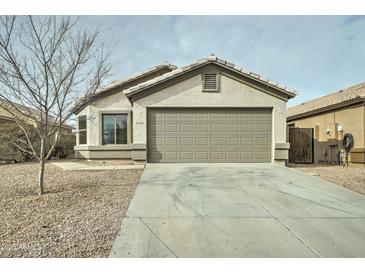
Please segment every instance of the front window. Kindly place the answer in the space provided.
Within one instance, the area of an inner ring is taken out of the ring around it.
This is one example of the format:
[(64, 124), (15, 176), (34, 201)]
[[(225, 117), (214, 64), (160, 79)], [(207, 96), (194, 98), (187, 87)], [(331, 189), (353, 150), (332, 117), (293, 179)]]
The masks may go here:
[(83, 115), (78, 117), (78, 130), (79, 140), (79, 144), (87, 144), (87, 122), (86, 115)]
[(128, 115), (126, 114), (103, 114), (102, 117), (102, 124), (103, 134), (102, 141), (103, 145), (108, 144), (127, 144), (128, 142), (127, 133), (128, 119)]

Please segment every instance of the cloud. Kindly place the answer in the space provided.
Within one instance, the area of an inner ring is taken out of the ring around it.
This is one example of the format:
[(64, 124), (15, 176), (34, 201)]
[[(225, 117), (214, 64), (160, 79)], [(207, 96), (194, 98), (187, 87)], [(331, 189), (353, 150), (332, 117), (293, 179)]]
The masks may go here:
[(212, 53), (288, 86), (299, 90), (300, 96), (288, 103), (292, 105), (365, 80), (365, 16), (91, 16), (81, 17), (81, 23), (86, 25), (93, 24), (102, 24), (104, 28), (103, 33), (103, 39), (109, 44), (113, 51), (112, 55), (114, 78), (119, 79), (167, 60), (179, 66), (184, 65)]

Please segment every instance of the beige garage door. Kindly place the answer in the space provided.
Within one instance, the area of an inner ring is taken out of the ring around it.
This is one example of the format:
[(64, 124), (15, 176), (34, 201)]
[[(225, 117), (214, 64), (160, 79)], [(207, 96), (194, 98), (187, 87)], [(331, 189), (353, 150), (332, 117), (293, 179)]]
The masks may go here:
[(150, 108), (147, 113), (148, 126), (147, 131), (148, 162), (271, 162), (271, 127), (272, 123), (271, 114), (271, 109), (259, 109), (247, 108), (243, 109), (231, 108), (158, 108), (160, 109)]

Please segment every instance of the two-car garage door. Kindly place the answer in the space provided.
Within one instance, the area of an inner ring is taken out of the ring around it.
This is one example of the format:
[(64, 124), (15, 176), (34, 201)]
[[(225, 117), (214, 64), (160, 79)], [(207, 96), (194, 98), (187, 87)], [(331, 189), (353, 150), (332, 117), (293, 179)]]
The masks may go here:
[(147, 143), (148, 149), (147, 153), (149, 162), (271, 162), (271, 141), (272, 113), (271, 109), (253, 108), (149, 108), (147, 115)]

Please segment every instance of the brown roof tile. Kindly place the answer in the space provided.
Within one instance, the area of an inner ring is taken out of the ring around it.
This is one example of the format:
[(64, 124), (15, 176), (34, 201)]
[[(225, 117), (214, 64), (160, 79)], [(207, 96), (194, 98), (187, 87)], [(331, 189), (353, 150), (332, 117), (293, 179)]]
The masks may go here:
[(212, 54), (206, 58), (200, 59), (189, 65), (178, 68), (155, 78), (135, 86), (131, 87), (123, 92), (128, 96), (136, 93), (148, 87), (159, 83), (172, 78), (179, 75), (191, 70), (200, 65), (207, 63), (217, 63), (225, 66), (254, 79), (261, 82), (280, 90), (290, 95), (290, 98), (296, 96), (297, 92), (292, 89), (286, 87), (279, 84), (256, 73), (249, 71), (234, 64), (219, 58)]
[(314, 111), (325, 109), (329, 107), (334, 106), (341, 103), (348, 102), (358, 99), (363, 98), (365, 99), (365, 82), (360, 84), (359, 84), (343, 89), (339, 90), (335, 92), (318, 98), (313, 100), (308, 101), (293, 107), (289, 108), (287, 116), (288, 118), (299, 115), (304, 115), (308, 112), (308, 115)]
[(165, 62), (147, 69), (138, 73), (132, 75), (126, 78), (114, 81), (107, 85), (102, 87), (96, 91), (96, 93), (91, 96), (87, 96), (82, 98), (77, 102), (73, 108), (72, 112), (76, 114), (79, 112), (91, 102), (99, 97), (99, 96), (108, 95), (111, 90), (118, 87), (132, 83), (137, 80), (162, 70), (166, 70), (171, 71), (178, 68), (174, 65), (173, 65), (168, 62)]

